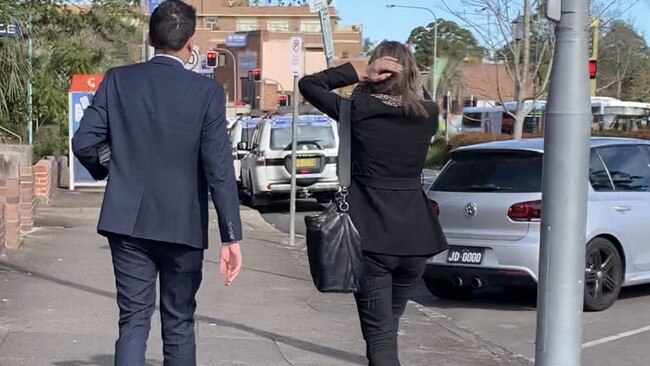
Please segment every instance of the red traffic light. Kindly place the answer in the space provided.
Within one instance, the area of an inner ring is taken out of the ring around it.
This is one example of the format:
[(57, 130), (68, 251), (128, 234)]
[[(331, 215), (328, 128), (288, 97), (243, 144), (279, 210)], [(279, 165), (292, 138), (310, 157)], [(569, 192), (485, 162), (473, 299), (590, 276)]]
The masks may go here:
[(589, 78), (591, 79), (595, 79), (597, 74), (597, 60), (589, 60)]
[(217, 65), (217, 60), (218, 56), (217, 52), (207, 52), (206, 55), (206, 66), (209, 67), (216, 67)]
[(254, 69), (253, 72), (253, 81), (258, 82), (262, 81), (262, 70), (260, 69)]
[(288, 99), (286, 95), (280, 95), (278, 98), (278, 102), (279, 106), (280, 106), (284, 107), (288, 105)]

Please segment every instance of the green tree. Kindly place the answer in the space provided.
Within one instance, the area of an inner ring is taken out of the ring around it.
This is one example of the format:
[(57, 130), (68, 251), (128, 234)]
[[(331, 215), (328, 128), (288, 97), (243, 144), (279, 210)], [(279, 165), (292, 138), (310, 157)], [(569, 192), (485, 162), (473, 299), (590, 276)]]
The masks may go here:
[(362, 51), (364, 55), (364, 56), (369, 57), (372, 53), (374, 50), (376, 46), (376, 42), (375, 42), (369, 38), (364, 38), (362, 47)]
[[(477, 40), (469, 30), (460, 26), (455, 22), (443, 19), (438, 19), (437, 33), (438, 37), (437, 44), (437, 58), (448, 58), (447, 66), (443, 75), (438, 85), (438, 90), (448, 89), (455, 83), (459, 83), (462, 78), (459, 67), (466, 61), (473, 60), (480, 60), (485, 57), (486, 52), (484, 48), (480, 46)], [(411, 31), (408, 41), (415, 46), (415, 57), (421, 70), (431, 70), (433, 63), (433, 50), (434, 36), (435, 32), (434, 27), (436, 23), (430, 23), (426, 27), (422, 26), (416, 28)]]
[(86, 73), (103, 73), (107, 68), (135, 62), (136, 45), (140, 40), (143, 19), (140, 9), (123, 0), (93, 0), (88, 7), (75, 6), (61, 0), (40, 0), (34, 1), (15, 2), (10, 10), (3, 2), (0, 8), (0, 14), (9, 14), (27, 30), (27, 25), (31, 19), (34, 50), (31, 71), (26, 56), (26, 37), (15, 42), (0, 41), (0, 59), (3, 63), (0, 73), (0, 91), (5, 102), (0, 105), (0, 125), (26, 138), (27, 101), (27, 80), (32, 74), (36, 154), (65, 153), (67, 148), (67, 125), (68, 103), (67, 94), (71, 75)]
[(641, 66), (634, 75), (630, 78), (629, 83), (625, 91), (625, 96), (627, 100), (637, 101), (650, 103), (650, 57), (647, 57)]
[(637, 32), (631, 24), (621, 20), (617, 20), (612, 22), (608, 29), (606, 29), (600, 42), (599, 49), (598, 76), (597, 80), (599, 95), (614, 97), (620, 99), (626, 94), (626, 88), (631, 84), (632, 80), (642, 69), (646, 61), (650, 56), (650, 52), (644, 38)]

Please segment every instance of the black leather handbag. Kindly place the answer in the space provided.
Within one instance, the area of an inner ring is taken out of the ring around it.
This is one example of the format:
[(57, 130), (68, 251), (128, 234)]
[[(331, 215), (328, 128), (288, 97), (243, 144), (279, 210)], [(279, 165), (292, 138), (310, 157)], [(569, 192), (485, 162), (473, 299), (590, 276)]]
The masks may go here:
[(340, 189), (334, 200), (325, 211), (317, 216), (309, 216), (305, 218), (306, 230), (307, 251), (311, 275), (316, 288), (321, 292), (330, 293), (355, 293), (360, 291), (363, 275), (363, 268), (361, 238), (348, 213), (349, 205), (346, 199), (351, 180), (351, 100), (343, 99), (340, 105), (339, 132), (339, 149), (337, 171)]

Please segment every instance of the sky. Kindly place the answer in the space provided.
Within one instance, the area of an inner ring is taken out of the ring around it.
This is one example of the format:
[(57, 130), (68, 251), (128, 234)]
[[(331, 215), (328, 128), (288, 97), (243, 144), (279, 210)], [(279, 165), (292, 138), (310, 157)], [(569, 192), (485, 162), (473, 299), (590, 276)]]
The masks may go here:
[[(433, 11), (437, 17), (456, 21), (460, 21), (444, 9), (441, 0), (333, 0), (335, 5), (342, 19), (342, 24), (362, 24), (364, 36), (376, 41), (389, 40), (406, 41), (412, 29), (418, 26), (426, 25), (433, 21), (432, 15), (427, 11), (411, 9), (387, 8), (386, 5), (391, 4), (427, 7)], [(632, 22), (637, 30), (644, 36), (648, 43), (650, 43), (650, 22), (648, 18), (650, 14), (650, 0), (618, 0), (618, 2), (612, 5), (611, 10), (619, 8), (621, 13), (633, 5), (622, 17), (626, 20)], [(447, 0), (447, 4), (453, 9), (462, 9), (460, 0)], [(467, 12), (474, 12), (479, 9), (467, 9)]]

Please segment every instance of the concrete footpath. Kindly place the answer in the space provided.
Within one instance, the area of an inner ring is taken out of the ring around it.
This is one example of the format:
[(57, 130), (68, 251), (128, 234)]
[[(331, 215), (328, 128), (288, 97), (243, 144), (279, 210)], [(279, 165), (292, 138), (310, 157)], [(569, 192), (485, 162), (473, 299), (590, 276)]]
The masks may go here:
[[(59, 192), (49, 206), (40, 206), (37, 211), (37, 229), (25, 238), (23, 248), (0, 260), (0, 366), (58, 366), (113, 365), (113, 347), (117, 332), (117, 311), (110, 253), (106, 240), (94, 233), (102, 194)], [(203, 285), (199, 293), (197, 315), (198, 355), (199, 365), (365, 365), (364, 348), (352, 295), (319, 294), (314, 288), (309, 275), (303, 243), (297, 248), (287, 247), (287, 237), (264, 222), (257, 212), (242, 207), (242, 216), (245, 223), (244, 269), (232, 287), (226, 288), (218, 274), (218, 246), (214, 245), (206, 254)], [(523, 366), (531, 363), (460, 327), (446, 317), (411, 302), (403, 319), (400, 340), (402, 365), (495, 366)], [(159, 312), (155, 312), (146, 365), (161, 365)]]

